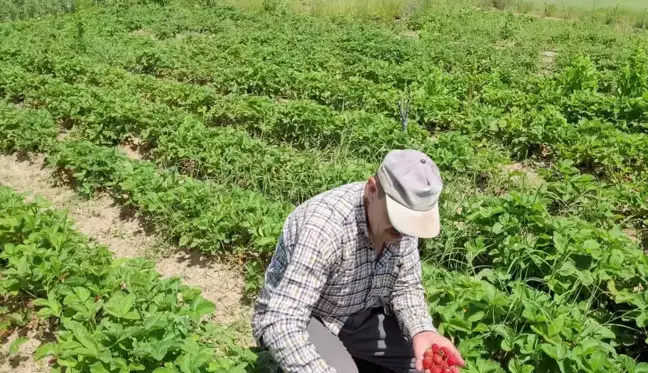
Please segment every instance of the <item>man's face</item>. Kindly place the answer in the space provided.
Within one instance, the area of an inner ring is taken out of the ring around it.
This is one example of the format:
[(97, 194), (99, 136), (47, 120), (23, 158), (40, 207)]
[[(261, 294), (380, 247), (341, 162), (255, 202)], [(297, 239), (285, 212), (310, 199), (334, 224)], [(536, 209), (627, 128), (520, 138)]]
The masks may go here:
[(379, 192), (379, 186), (373, 177), (368, 180), (369, 181), (365, 187), (365, 191), (367, 214), (367, 218), (369, 222), (369, 230), (373, 236), (372, 239), (388, 244), (396, 242), (402, 238), (402, 235), (394, 228), (389, 219), (386, 202), (387, 202), (384, 193)]

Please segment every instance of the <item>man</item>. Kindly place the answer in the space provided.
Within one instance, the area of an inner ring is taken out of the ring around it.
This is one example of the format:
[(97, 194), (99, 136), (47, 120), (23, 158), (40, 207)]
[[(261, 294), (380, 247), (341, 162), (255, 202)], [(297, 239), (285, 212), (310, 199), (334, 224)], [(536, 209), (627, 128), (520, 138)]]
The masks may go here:
[(397, 373), (423, 372), (423, 354), (433, 343), (448, 347), (455, 355), (461, 367), (465, 363), (451, 341), (437, 333), (428, 312), (421, 280), (421, 266), (418, 251), (418, 238), (434, 238), (440, 233), (438, 202), (442, 187), (442, 181), (438, 168), (428, 156), (415, 150), (394, 150), (386, 156), (375, 175), (364, 182), (351, 183), (320, 194), (298, 206), (286, 220), (273, 257), (266, 272), (265, 283), (256, 305), (252, 323), (255, 340), (263, 348), (267, 348), (285, 373), (358, 373), (354, 358), (368, 361)]

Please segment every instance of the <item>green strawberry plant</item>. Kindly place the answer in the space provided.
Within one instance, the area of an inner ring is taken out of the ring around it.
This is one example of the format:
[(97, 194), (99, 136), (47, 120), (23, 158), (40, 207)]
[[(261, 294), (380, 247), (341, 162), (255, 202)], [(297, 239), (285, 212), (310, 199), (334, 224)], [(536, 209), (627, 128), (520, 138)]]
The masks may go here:
[[(498, 289), (497, 283), (504, 280), (492, 271), (484, 270), (478, 276), (470, 277), (424, 265), (424, 284), (431, 312), (441, 333), (452, 336), (467, 361), (469, 371), (479, 371), (485, 358), (498, 362), (503, 366), (507, 366), (511, 372), (519, 371), (523, 372), (534, 371), (597, 372), (619, 369), (626, 357), (617, 353), (615, 347), (616, 336), (609, 327), (601, 324), (578, 307), (553, 299), (545, 293), (534, 289), (521, 282), (511, 282), (506, 285), (509, 290), (504, 292)], [(640, 364), (642, 370), (648, 368), (647, 364)]]
[[(256, 294), (282, 222), (296, 204), (337, 184), (366, 178), (390, 149), (410, 147), (425, 151), (438, 163), (446, 183), (442, 206), (444, 233), (439, 239), (421, 244), (424, 257), (445, 269), (425, 270), (430, 307), (443, 332), (458, 339), (469, 361), (468, 372), (645, 372), (646, 310), (646, 261), (640, 245), (648, 226), (646, 155), (647, 94), (645, 38), (591, 22), (551, 22), (522, 15), (506, 17), (443, 1), (428, 4), (405, 22), (365, 22), (344, 18), (303, 17), (286, 12), (251, 12), (203, 1), (194, 7), (174, 1), (139, 3), (110, 1), (78, 10), (76, 15), (0, 23), (0, 147), (5, 152), (43, 152), (59, 178), (87, 197), (104, 191), (181, 246), (226, 255), (244, 266), (249, 295)], [(39, 352), (58, 356), (58, 366), (87, 371), (240, 371), (253, 357), (226, 339), (217, 327), (199, 320), (211, 307), (190, 291), (181, 303), (166, 296), (174, 292), (142, 262), (117, 263), (63, 248), (85, 246), (65, 227), (38, 227), (39, 221), (20, 212), (3, 215), (2, 290), (13, 296), (35, 295), (36, 314), (60, 326), (59, 342)], [(535, 185), (522, 185), (499, 174), (503, 164), (522, 162), (543, 177)], [(147, 161), (133, 161), (114, 149), (117, 144), (138, 143)], [(404, 119), (398, 101), (412, 103)], [(78, 48), (80, 18), (83, 26), (83, 49)]]
[(65, 216), (56, 210), (46, 209), (42, 202), (24, 203), (21, 196), (5, 188), (0, 188), (0, 210), (12, 220), (0, 222), (0, 242), (3, 246), (0, 288), (2, 295), (41, 297), (32, 300), (39, 318), (53, 321), (59, 328), (56, 341), (43, 344), (36, 350), (35, 358), (51, 357), (52, 371), (86, 372), (129, 372), (168, 369), (173, 372), (210, 372), (225, 368), (241, 371), (256, 360), (256, 354), (233, 346), (225, 331), (208, 325), (204, 318), (215, 310), (215, 305), (201, 297), (199, 291), (182, 285), (177, 278), (163, 279), (154, 271), (154, 263), (140, 259), (114, 260), (106, 247), (91, 245), (86, 238), (73, 231)]

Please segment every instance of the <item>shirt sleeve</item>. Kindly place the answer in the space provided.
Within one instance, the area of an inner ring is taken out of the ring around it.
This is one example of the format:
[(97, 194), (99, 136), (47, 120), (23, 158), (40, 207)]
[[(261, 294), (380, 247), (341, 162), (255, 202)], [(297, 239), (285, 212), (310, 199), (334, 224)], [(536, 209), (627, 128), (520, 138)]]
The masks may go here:
[(324, 233), (315, 228), (304, 227), (298, 232), (291, 246), (281, 248), (286, 252), (279, 255), (286, 255), (282, 276), (269, 296), (264, 316), (260, 323), (262, 342), (285, 373), (335, 373), (334, 369), (326, 364), (310, 341), (306, 330), (312, 309), (317, 301), (328, 276), (332, 250), (330, 240)]
[(403, 264), (399, 271), (399, 274), (391, 294), (390, 300), (391, 306), (400, 325), (403, 334), (410, 339), (415, 335), (424, 331), (437, 331), (433, 324), (426, 302), (424, 289), (421, 283), (422, 275), (421, 265), (416, 240), (412, 243), (408, 243), (403, 247), (404, 253)]

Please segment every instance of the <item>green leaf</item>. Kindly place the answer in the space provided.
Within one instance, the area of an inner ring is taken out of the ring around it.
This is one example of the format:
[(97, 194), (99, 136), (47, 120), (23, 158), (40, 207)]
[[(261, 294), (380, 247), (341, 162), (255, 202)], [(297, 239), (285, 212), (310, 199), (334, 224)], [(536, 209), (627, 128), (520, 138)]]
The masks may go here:
[(647, 325), (648, 325), (648, 312), (644, 311), (642, 311), (636, 318), (636, 325), (641, 328), (642, 328)]
[(639, 363), (635, 368), (635, 369), (634, 373), (648, 373), (648, 363)]
[(90, 298), (91, 294), (89, 290), (83, 287), (80, 287), (76, 286), (78, 287), (74, 287), (74, 292), (77, 296), (79, 300), (79, 301), (83, 302)]
[(131, 371), (142, 371), (146, 370), (146, 368), (143, 364), (133, 363), (129, 363), (128, 368)]
[(491, 329), (499, 335), (506, 339), (511, 339), (513, 334), (513, 330), (509, 327), (505, 325), (501, 324), (497, 324), (491, 328)]
[(38, 347), (34, 353), (34, 356), (35, 360), (39, 360), (45, 357), (50, 356), (55, 356), (58, 352), (58, 345), (55, 343), (50, 342), (48, 343), (42, 344), (42, 345)]
[(124, 368), (128, 366), (128, 363), (125, 359), (117, 357), (118, 358), (113, 358), (110, 363), (111, 365), (111, 369), (118, 368)]
[(471, 330), (471, 323), (465, 320), (457, 318), (453, 318), (447, 322), (454, 328), (454, 329), (466, 332), (470, 332)]
[(62, 306), (60, 302), (56, 299), (54, 295), (50, 293), (49, 295), (48, 293), (49, 306), (52, 310), (54, 316), (60, 317), (62, 310)]
[(99, 359), (99, 349), (91, 334), (88, 331), (81, 323), (74, 321), (70, 320), (65, 323), (67, 328), (71, 330), (76, 338), (87, 350), (89, 355)]
[(152, 373), (178, 373), (178, 371), (172, 364), (159, 368), (155, 369)]
[(139, 314), (131, 310), (135, 301), (135, 296), (132, 294), (124, 295), (122, 291), (116, 293), (108, 300), (104, 306), (105, 311), (109, 314), (113, 316), (118, 318), (133, 319), (139, 319)]
[(508, 367), (510, 372), (513, 373), (530, 373), (534, 371), (534, 367), (526, 364), (521, 363), (521, 362), (516, 359), (511, 359), (509, 362)]
[(557, 361), (561, 361), (565, 359), (568, 355), (568, 351), (566, 347), (562, 344), (558, 344), (554, 345), (546, 344), (542, 343), (541, 346), (542, 350), (550, 357)]
[(602, 351), (598, 351), (594, 352), (587, 360), (589, 364), (593, 371), (596, 371), (603, 368), (607, 359), (607, 354)]
[(20, 346), (29, 340), (27, 337), (19, 337), (16, 339), (10, 344), (9, 349), (9, 353), (13, 355), (19, 354), (19, 350)]
[(62, 310), (62, 306), (60, 302), (56, 299), (52, 293), (48, 293), (48, 299), (39, 298), (33, 301), (34, 306), (46, 307), (38, 311), (38, 315), (45, 317), (53, 316), (60, 317)]
[(110, 373), (110, 371), (105, 368), (102, 363), (97, 361), (98, 362), (96, 362), (90, 366), (90, 372), (93, 373)]
[(611, 251), (610, 258), (610, 265), (616, 267), (622, 267), (623, 265), (624, 259), (624, 255), (622, 251), (615, 249)]
[(124, 319), (135, 320), (139, 320), (139, 318), (140, 318), (138, 313), (134, 311), (131, 311), (127, 313), (123, 316)]
[(205, 299), (201, 296), (195, 297), (190, 305), (190, 317), (194, 322), (198, 322), (203, 315), (210, 314), (216, 310), (215, 305), (211, 302)]
[(159, 324), (162, 320), (162, 318), (158, 315), (150, 315), (152, 316), (147, 316), (143, 321), (143, 325), (146, 330), (149, 331), (163, 327), (164, 326)]
[(121, 307), (120, 309), (120, 313), (125, 316), (129, 313), (135, 301), (135, 295), (131, 294), (129, 294), (122, 298), (120, 303)]
[(45, 307), (49, 307), (49, 301), (48, 299), (38, 298), (31, 303), (35, 306)]
[(563, 330), (565, 322), (565, 318), (564, 316), (560, 316), (556, 318), (550, 323), (548, 330), (548, 334), (551, 338), (557, 335)]
[(485, 315), (486, 314), (482, 311), (479, 311), (474, 314), (470, 316), (467, 320), (468, 321), (472, 323), (481, 320)]
[(182, 235), (179, 240), (179, 246), (184, 247), (189, 243), (190, 239), (190, 237), (186, 235)]
[(161, 341), (154, 343), (149, 343), (148, 347), (152, 357), (158, 361), (162, 361), (166, 355), (168, 351), (174, 344), (174, 342), (170, 340)]

